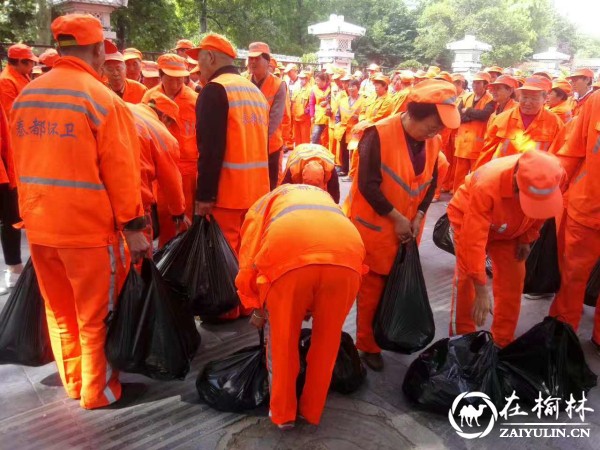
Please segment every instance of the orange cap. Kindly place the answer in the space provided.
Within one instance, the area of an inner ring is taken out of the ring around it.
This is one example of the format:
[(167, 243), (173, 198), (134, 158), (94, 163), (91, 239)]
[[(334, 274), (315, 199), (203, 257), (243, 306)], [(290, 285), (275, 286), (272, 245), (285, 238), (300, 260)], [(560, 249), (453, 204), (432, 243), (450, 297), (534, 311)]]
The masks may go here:
[(189, 76), (189, 72), (187, 69), (186, 62), (182, 57), (175, 54), (168, 53), (160, 56), (157, 60), (159, 70), (161, 70), (167, 75), (174, 77), (184, 77)]
[(301, 78), (308, 78), (308, 75), (306, 71), (302, 70), (299, 74), (298, 77)]
[(51, 29), (54, 38), (58, 43), (59, 47), (78, 46), (82, 46), (94, 44), (100, 42), (104, 42), (106, 53), (114, 53), (118, 51), (117, 47), (110, 41), (104, 38), (103, 26), (99, 20), (90, 14), (68, 14), (57, 17), (51, 24)]
[(54, 49), (46, 49), (39, 57), (39, 61), (43, 64), (48, 67), (53, 67), (56, 62), (60, 57), (59, 53)]
[(566, 80), (562, 79), (557, 79), (552, 82), (552, 90), (555, 89), (559, 89), (563, 91), (568, 97), (572, 94), (572, 87), (570, 83)]
[(389, 85), (390, 81), (389, 77), (385, 76), (383, 73), (379, 73), (375, 75), (372, 80), (373, 82), (377, 81), (385, 83), (387, 85)]
[(35, 56), (32, 50), (32, 48), (24, 44), (16, 44), (8, 47), (8, 58), (22, 60), (20, 59), (30, 60), (35, 62), (39, 62), (38, 57)]
[(549, 92), (552, 88), (552, 82), (544, 77), (537, 76), (533, 76), (527, 78), (522, 86), (518, 90), (540, 91)]
[(559, 215), (563, 209), (563, 198), (560, 186), (564, 171), (559, 161), (554, 155), (536, 150), (531, 150), (526, 152), (519, 158), (516, 179), (519, 190), (519, 198), (521, 207), (525, 215), (533, 219), (545, 219)]
[(288, 63), (284, 70), (284, 73), (287, 73), (293, 70), (296, 70), (297, 72), (298, 68), (297, 65), (292, 63)]
[(434, 78), (446, 81), (452, 83), (452, 76), (446, 71), (441, 71), (441, 72), (437, 74)]
[(400, 74), (400, 78), (402, 82), (407, 82), (405, 83), (412, 82), (414, 79), (415, 78), (413, 73), (409, 71), (401, 71)]
[(249, 45), (248, 57), (258, 57), (264, 54), (270, 55), (271, 53), (270, 49), (268, 45), (268, 44), (261, 42), (254, 42)]
[(427, 77), (427, 75), (425, 71), (421, 70), (417, 70), (416, 75), (415, 73), (415, 78), (422, 79), (428, 78)]
[(497, 78), (495, 82), (491, 83), (490, 82), (490, 86), (497, 85), (505, 85), (514, 89), (515, 89), (519, 88), (519, 84), (517, 80), (511, 76), (509, 75), (502, 75)]
[(548, 79), (548, 80), (552, 80), (552, 77), (548, 72), (544, 71), (537, 71), (533, 73), (533, 76), (541, 76)]
[(105, 62), (110, 61), (114, 61), (123, 62), (123, 64), (125, 60), (123, 54), (119, 53), (121, 52), (116, 52), (114, 53), (105, 55)]
[(149, 90), (147, 96), (144, 101), (147, 104), (153, 103), (158, 111), (159, 111), (176, 121), (177, 121), (179, 113), (179, 108), (177, 104), (172, 100), (164, 94), (156, 90)]
[(32, 74), (42, 75), (40, 74), (44, 73), (42, 71), (42, 66), (37, 65), (32, 68)]
[(345, 74), (339, 79), (342, 81), (350, 81), (354, 78), (351, 75), (346, 73), (347, 74)]
[(176, 50), (181, 49), (190, 49), (194, 48), (194, 46), (193, 42), (187, 39), (182, 39), (178, 40), (175, 48)]
[(588, 68), (579, 68), (581, 69), (576, 69), (570, 76), (566, 77), (567, 79), (581, 76), (583, 77), (587, 77), (592, 79), (594, 78), (594, 74), (592, 70)]
[(492, 82), (491, 81), (491, 77), (488, 72), (479, 71), (481, 72), (477, 72), (473, 78), (473, 81), (484, 81), (488, 83)]
[(271, 57), (269, 62), (269, 66), (273, 68), (273, 69), (277, 69), (277, 62), (275, 58)]
[(453, 82), (460, 81), (464, 82), (465, 81), (465, 77), (462, 74), (458, 73), (454, 73), (450, 76), (452, 76), (452, 80)]
[(200, 70), (199, 66), (196, 66), (190, 70), (190, 74), (197, 73), (201, 72), (200, 71)]
[(380, 66), (374, 63), (371, 63), (367, 68), (368, 71), (380, 71)]
[(237, 51), (233, 45), (225, 36), (215, 33), (209, 33), (202, 39), (197, 47), (186, 51), (186, 54), (197, 61), (200, 50), (210, 50), (222, 53), (232, 58), (236, 58), (237, 54)]
[(159, 72), (158, 65), (156, 62), (152, 61), (142, 61), (142, 74), (144, 78), (155, 78), (159, 77)]
[(408, 102), (435, 104), (440, 117), (445, 127), (452, 129), (457, 129), (460, 125), (460, 114), (455, 104), (457, 95), (456, 89), (454, 85), (443, 80), (427, 79), (414, 86), (411, 91), (408, 98)]
[(124, 59), (125, 61), (133, 59), (139, 59), (141, 62), (143, 59), (143, 54), (138, 49), (134, 48), (126, 48), (123, 53)]
[(494, 66), (487, 68), (485, 71), (488, 73), (492, 72), (501, 74), (503, 73), (503, 69), (501, 67), (497, 66)]
[(324, 169), (322, 165), (319, 161), (313, 160), (307, 163), (303, 169), (302, 174), (302, 183), (325, 189), (325, 173)]

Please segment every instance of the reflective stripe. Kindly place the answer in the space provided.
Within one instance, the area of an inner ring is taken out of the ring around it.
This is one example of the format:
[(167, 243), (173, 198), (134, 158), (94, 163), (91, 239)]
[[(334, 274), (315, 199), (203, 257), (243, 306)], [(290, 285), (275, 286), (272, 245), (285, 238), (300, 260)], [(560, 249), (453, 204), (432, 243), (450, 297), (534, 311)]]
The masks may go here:
[(419, 186), (416, 190), (412, 190), (401, 178), (386, 165), (382, 163), (381, 166), (382, 170), (385, 172), (398, 184), (407, 192), (409, 196), (414, 197), (418, 196), (421, 192), (431, 184), (431, 180), (430, 180)]
[(345, 217), (343, 213), (339, 208), (324, 205), (306, 204), (304, 205), (293, 205), (285, 208), (281, 211), (274, 217), (271, 219), (271, 223), (287, 214), (297, 211), (303, 210), (324, 211), (336, 213), (341, 215)]
[(175, 61), (164, 61), (161, 63), (168, 67), (179, 69), (187, 71), (187, 69), (183, 63)]
[(510, 143), (510, 139), (505, 139), (502, 145), (502, 147), (500, 151), (502, 156), (506, 155), (508, 148), (508, 147)]
[(260, 92), (257, 88), (246, 86), (238, 86), (224, 85), (225, 89), (227, 93), (241, 92), (248, 93), (256, 95)]
[[(265, 323), (265, 331), (268, 337), (267, 340), (266, 350), (267, 360), (268, 376), (269, 388), (271, 391), (272, 381), (272, 351), (271, 344), (272, 340), (271, 335), (269, 322), (268, 319)], [(268, 310), (266, 310), (267, 314), (268, 317)], [(270, 415), (270, 410), (269, 413)]]
[(245, 170), (257, 168), (268, 168), (268, 161), (257, 161), (259, 162), (237, 163), (227, 162), (223, 162), (222, 167), (234, 170)]
[(382, 231), (382, 227), (375, 225), (370, 223), (358, 216), (355, 216), (354, 219), (359, 223), (367, 228), (377, 232), (381, 232)]
[(108, 302), (109, 312), (113, 311), (115, 302), (116, 294), (116, 259), (113, 246), (109, 244), (108, 248), (111, 273), (109, 283), (109, 297)]
[(109, 404), (115, 403), (116, 401), (116, 399), (112, 391), (109, 386), (106, 386), (103, 392), (103, 393), (108, 401), (109, 401)]
[(593, 149), (593, 154), (597, 154), (600, 150), (600, 136), (599, 136)]
[(96, 126), (100, 125), (101, 121), (92, 111), (88, 110), (85, 106), (68, 103), (37, 101), (18, 101), (12, 105), (14, 110), (31, 108), (40, 109), (68, 110), (85, 114)]
[(28, 184), (34, 184), (51, 186), (62, 187), (96, 190), (105, 190), (104, 184), (99, 184), (88, 182), (58, 179), (37, 177), (19, 177), (20, 182)]
[(575, 184), (577, 183), (587, 175), (587, 171), (584, 170), (577, 176), (573, 182), (573, 184)]
[(321, 152), (316, 151), (312, 150), (302, 151), (295, 153), (290, 160), (290, 164), (295, 164), (303, 160), (310, 158), (318, 158), (330, 163), (330, 164), (335, 165), (334, 160), (329, 156)]
[(84, 92), (68, 89), (42, 88), (28, 88), (23, 91), (21, 95), (23, 97), (29, 95), (69, 96), (78, 98), (82, 98), (88, 101), (103, 115), (107, 115), (108, 113), (107, 109), (98, 103), (88, 94)]
[(530, 186), (529, 185), (528, 190), (534, 194), (539, 195), (547, 196), (554, 192), (558, 187), (559, 186), (556, 186), (552, 188), (543, 189), (534, 187), (535, 186)]
[(269, 108), (268, 104), (263, 103), (259, 101), (249, 100), (237, 100), (235, 101), (229, 102), (229, 107), (232, 108), (247, 106), (250, 106), (259, 108), (268, 109)]
[(124, 240), (121, 234), (119, 234), (119, 250), (121, 261), (120, 261), (123, 267), (127, 267), (126, 266), (125, 247)]
[(143, 117), (136, 112), (132, 111), (135, 117), (137, 118), (145, 124), (149, 131), (156, 140), (161, 148), (165, 153), (168, 153), (168, 148), (166, 144), (162, 138), (160, 134), (155, 128), (153, 124), (148, 121)]

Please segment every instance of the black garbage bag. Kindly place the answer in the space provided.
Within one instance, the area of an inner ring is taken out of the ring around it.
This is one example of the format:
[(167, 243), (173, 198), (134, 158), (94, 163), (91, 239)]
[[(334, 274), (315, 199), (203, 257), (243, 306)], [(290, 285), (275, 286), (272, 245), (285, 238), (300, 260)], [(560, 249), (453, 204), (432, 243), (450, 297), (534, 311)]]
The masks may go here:
[[(358, 390), (363, 383), (366, 377), (366, 370), (360, 358), (352, 337), (347, 332), (342, 332), (340, 344), (336, 361), (332, 374), (330, 389), (343, 394), (349, 394)], [(300, 369), (297, 381), (297, 396), (301, 396), (305, 381), (307, 361), (306, 361), (311, 342), (312, 329), (302, 329), (299, 343)]]
[(382, 349), (402, 353), (409, 354), (422, 349), (431, 342), (435, 334), (435, 326), (420, 262), (416, 241), (412, 241), (400, 247), (388, 279), (374, 319), (373, 326), (375, 341)]
[(595, 307), (597, 303), (598, 298), (600, 295), (600, 258), (592, 270), (592, 271), (588, 280), (584, 300), (584, 304), (590, 306)]
[(539, 323), (500, 351), (498, 355), (500, 363), (509, 370), (509, 381), (522, 401), (534, 404), (540, 391), (545, 398), (549, 395), (567, 400), (570, 394), (579, 399), (582, 391), (587, 392), (597, 384), (597, 377), (588, 367), (578, 338), (571, 326), (552, 317), (546, 317), (543, 322)]
[(559, 291), (561, 279), (558, 263), (558, 252), (555, 221), (553, 217), (545, 222), (540, 231), (540, 237), (534, 242), (529, 256), (526, 262), (526, 274), (523, 293), (528, 294), (552, 294)]
[(0, 364), (17, 364), (29, 366), (39, 366), (44, 365), (54, 360), (50, 344), (44, 301), (41, 295), (34, 268), (30, 258), (27, 262), (0, 315)]
[(216, 221), (211, 215), (210, 221), (203, 217), (195, 216), (192, 226), (178, 241), (174, 242), (169, 252), (166, 252), (157, 264), (158, 269), (167, 281), (172, 284), (177, 291), (185, 292), (190, 300), (191, 310), (196, 315), (211, 317), (218, 316), (227, 312), (238, 306), (240, 302), (235, 284), (235, 278), (238, 272), (238, 261)]
[(162, 248), (154, 250), (153, 255), (153, 261), (158, 265), (161, 260), (171, 254), (174, 248), (176, 248), (178, 244), (186, 235), (187, 231), (185, 231), (170, 239)]
[(404, 393), (412, 402), (428, 411), (444, 414), (448, 414), (454, 400), (461, 393), (471, 391), (478, 391), (488, 394), (495, 404), (501, 405), (508, 390), (505, 385), (497, 370), (497, 351), (490, 333), (484, 330), (456, 337), (441, 339), (422, 352), (410, 365), (404, 379), (402, 387)]
[(452, 230), (449, 219), (447, 213), (438, 219), (438, 220), (435, 224), (433, 234), (433, 241), (436, 246), (441, 249), (451, 254), (455, 255), (454, 244), (452, 234)]
[(196, 383), (197, 390), (201, 398), (209, 405), (217, 410), (229, 412), (240, 412), (256, 408), (266, 403), (269, 398), (268, 371), (266, 364), (266, 352), (263, 333), (261, 329), (259, 345), (245, 348), (223, 359), (209, 362), (198, 376)]
[(142, 264), (141, 276), (132, 268), (121, 291), (115, 313), (109, 317), (105, 351), (108, 360), (114, 368), (127, 372), (139, 373), (155, 379), (163, 380), (184, 379), (190, 368), (190, 364), (200, 343), (200, 338), (193, 318), (182, 301), (173, 295), (152, 261), (145, 259)]

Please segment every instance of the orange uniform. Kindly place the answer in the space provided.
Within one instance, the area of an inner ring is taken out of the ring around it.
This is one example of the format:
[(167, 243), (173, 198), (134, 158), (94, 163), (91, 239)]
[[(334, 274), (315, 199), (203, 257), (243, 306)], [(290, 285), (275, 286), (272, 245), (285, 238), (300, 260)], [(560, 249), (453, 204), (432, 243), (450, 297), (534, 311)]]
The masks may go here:
[[(181, 173), (186, 209), (185, 213), (190, 219), (193, 215), (194, 201), (194, 195), (196, 187), (198, 150), (196, 139), (196, 112), (195, 107), (198, 94), (188, 87), (184, 85), (180, 91), (172, 100), (179, 106), (179, 118), (176, 123), (169, 127), (169, 131), (177, 140), (179, 144), (180, 157), (178, 164)], [(159, 246), (163, 245), (177, 233), (170, 212), (162, 200), (162, 194), (159, 188), (158, 195), (158, 211), (160, 230)], [(147, 103), (153, 90), (165, 94), (162, 83), (146, 92), (142, 100), (143, 103)]]
[(0, 104), (0, 184), (9, 184), (10, 188), (16, 188), (16, 182), (14, 170), (13, 155), (12, 146), (10, 141), (10, 137), (8, 123), (5, 112)]
[(493, 283), (494, 303), (492, 333), (496, 343), (502, 347), (512, 341), (518, 319), (525, 274), (525, 261), (518, 261), (516, 257), (517, 244), (530, 244), (538, 237), (543, 221), (527, 218), (522, 210), (514, 186), (515, 167), (522, 154), (517, 154), (495, 160), (477, 170), (466, 178), (464, 183), (455, 193), (448, 207), (448, 216), (454, 231), (456, 262), (451, 312), (450, 335), (463, 334), (476, 331), (472, 313), (475, 295), (474, 283), (482, 285), (486, 283), (485, 263), (486, 253), (491, 257), (494, 274)]
[(303, 87), (297, 89), (292, 92), (291, 103), (291, 111), (293, 131), (294, 143), (297, 146), (301, 144), (310, 142), (311, 122), (308, 110), (311, 91), (311, 88), (308, 84)]
[[(318, 424), (323, 410), (339, 346), (342, 325), (351, 307), (359, 287), (365, 252), (359, 233), (326, 192), (318, 188), (305, 185), (283, 185), (258, 200), (249, 210), (243, 225), (240, 255), (240, 271), (235, 281), (243, 305), (250, 308), (265, 308), (268, 312), (267, 336), (268, 366), (270, 373), (270, 415), (273, 422), (280, 425), (295, 420), (298, 411), (309, 423)], [(311, 346), (307, 359), (306, 385), (297, 405), (296, 382), (299, 369), (298, 343), (303, 319), (310, 310), (313, 320)], [(324, 229), (336, 230), (334, 235), (323, 233)]]
[[(474, 118), (466, 122), (462, 123), (457, 132), (455, 140), (455, 176), (453, 190), (456, 192), (464, 180), (466, 176), (472, 169), (474, 164), (479, 157), (483, 146), (489, 116), (482, 120)], [(493, 102), (492, 95), (487, 92), (475, 103), (475, 94), (472, 93), (466, 96), (461, 104), (464, 108), (471, 109), (475, 111), (483, 111), (489, 103)]]
[[(106, 362), (104, 347), (106, 331), (105, 319), (114, 304), (127, 267), (120, 257), (124, 252), (117, 232), (130, 222), (143, 223), (143, 209), (141, 195), (139, 144), (132, 115), (124, 102), (103, 85), (94, 69), (78, 58), (66, 56), (57, 61), (52, 71), (28, 84), (14, 104), (11, 125), (19, 192), (19, 206), (30, 244), (32, 258), (45, 302), (52, 347), (62, 381), (70, 398), (81, 398), (81, 407), (96, 408), (115, 402), (122, 394), (117, 375)], [(97, 23), (98, 40), (103, 39), (99, 20), (87, 16), (75, 14), (59, 17), (53, 24), (83, 19)]]
[(555, 114), (562, 120), (564, 124), (568, 123), (573, 117), (573, 110), (572, 103), (568, 100), (566, 100), (561, 103), (549, 109), (549, 111)]
[(144, 95), (148, 89), (143, 84), (133, 80), (125, 79), (124, 90), (123, 89), (122, 99), (126, 102), (136, 104), (141, 103), (142, 99)]
[[(385, 280), (390, 271), (399, 246), (399, 242), (394, 230), (394, 223), (391, 218), (379, 215), (364, 197), (358, 187), (360, 173), (352, 185), (346, 207), (349, 217), (359, 230), (367, 252), (365, 262), (371, 270), (365, 277), (358, 296), (357, 327), (357, 348), (369, 353), (377, 353), (381, 350), (374, 341), (372, 323), (385, 284)], [(394, 208), (411, 221), (415, 218), (419, 205), (426, 195), (428, 187), (432, 181), (434, 169), (440, 150), (440, 136), (425, 141), (425, 163), (423, 171), (416, 177), (411, 162), (400, 115), (395, 115), (380, 121), (374, 126), (379, 137), (381, 148), (381, 192)]]
[(561, 142), (555, 142), (556, 138), (561, 136), (561, 131), (564, 126), (560, 118), (543, 107), (526, 130), (518, 107), (498, 115), (488, 128), (484, 145), (481, 155), (474, 167), (476, 169), (493, 159), (525, 152), (534, 149), (547, 152), (552, 144), (561, 147)]
[[(568, 175), (569, 185), (567, 196), (567, 217), (565, 227), (565, 249), (561, 269), (561, 289), (555, 298), (549, 313), (568, 323), (577, 331), (583, 310), (583, 300), (588, 278), (600, 254), (600, 185), (600, 93), (596, 92), (590, 96), (578, 117), (571, 122), (574, 128), (566, 143), (557, 154)], [(593, 338), (595, 343), (600, 343), (600, 308), (596, 308), (595, 322)]]
[(30, 81), (29, 77), (20, 73), (12, 66), (9, 63), (0, 74), (0, 103), (4, 109), (7, 117), (10, 117), (11, 108), (16, 98), (23, 89)]
[(501, 111), (498, 111), (498, 108), (491, 114), (489, 119), (488, 120), (488, 128), (492, 123), (495, 118), (499, 115), (510, 110), (511, 110), (519, 105), (517, 101), (511, 98), (507, 102), (504, 106)]

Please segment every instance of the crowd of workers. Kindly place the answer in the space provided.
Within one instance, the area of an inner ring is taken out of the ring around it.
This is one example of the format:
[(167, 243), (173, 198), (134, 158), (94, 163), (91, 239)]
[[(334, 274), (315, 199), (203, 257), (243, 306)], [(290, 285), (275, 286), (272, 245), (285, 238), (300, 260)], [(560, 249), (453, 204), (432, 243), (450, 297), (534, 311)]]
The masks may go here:
[[(500, 348), (513, 340), (519, 313), (527, 257), (545, 219), (556, 219), (562, 283), (549, 312), (578, 329), (587, 279), (600, 254), (600, 94), (594, 94), (594, 73), (580, 68), (563, 80), (542, 72), (527, 77), (495, 66), (476, 74), (469, 88), (464, 77), (431, 67), (427, 72), (395, 71), (388, 77), (374, 63), (367, 68), (367, 77), (331, 66), (315, 71), (276, 63), (266, 42), (249, 45), (246, 73), (235, 68), (236, 49), (224, 36), (210, 33), (197, 45), (180, 39), (174, 50), (149, 63), (135, 47), (122, 51), (104, 38), (100, 21), (86, 14), (58, 16), (51, 28), (58, 50), (47, 50), (37, 58), (30, 47), (19, 43), (8, 48), (8, 64), (0, 76), (0, 188), (3, 250), (11, 284), (21, 268), (20, 228), (25, 228), (46, 309), (52, 348), (67, 395), (91, 410), (114, 403), (122, 396), (118, 375), (107, 363), (104, 355), (105, 317), (113, 309), (131, 261), (151, 254), (157, 223), (160, 247), (188, 226), (194, 214), (216, 220), (239, 260), (238, 289), (242, 305), (220, 318), (224, 321), (247, 315), (256, 327), (267, 327), (271, 420), (282, 428), (291, 428), (299, 417), (318, 425), (338, 350), (341, 327), (356, 298), (357, 302), (357, 347), (371, 370), (383, 370), (384, 362), (373, 335), (372, 321), (399, 246), (421, 236), (428, 208), (444, 191), (452, 194), (447, 210), (454, 234), (456, 263), (449, 329), (451, 335), (475, 332), (493, 310), (492, 335)], [(296, 401), (299, 331), (306, 316), (312, 316), (313, 330), (304, 391)], [(488, 291), (485, 262), (488, 255), (493, 264), (493, 308)], [(340, 182), (352, 182), (349, 196), (340, 208)], [(598, 311), (592, 342), (600, 345), (600, 315)], [(283, 153), (291, 150), (284, 168)]]

